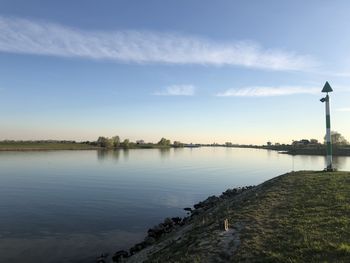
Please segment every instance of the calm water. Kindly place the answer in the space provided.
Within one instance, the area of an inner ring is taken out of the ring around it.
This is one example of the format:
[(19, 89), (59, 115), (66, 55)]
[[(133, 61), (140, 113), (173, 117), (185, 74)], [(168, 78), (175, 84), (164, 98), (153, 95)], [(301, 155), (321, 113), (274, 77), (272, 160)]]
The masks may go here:
[[(216, 195), (229, 188), (240, 186), (258, 184), (270, 178), (292, 170), (323, 170), (325, 159), (319, 156), (291, 156), (264, 150), (229, 148), (208, 148), (193, 148), (160, 150), (156, 149), (108, 151), (63, 151), (41, 152), (0, 152), (0, 262), (91, 262), (98, 253), (115, 251), (119, 249), (127, 248), (134, 243), (142, 240), (148, 228), (169, 216), (185, 215), (182, 208), (192, 205), (210, 195)], [(339, 170), (350, 170), (350, 157), (338, 157), (334, 161)]]

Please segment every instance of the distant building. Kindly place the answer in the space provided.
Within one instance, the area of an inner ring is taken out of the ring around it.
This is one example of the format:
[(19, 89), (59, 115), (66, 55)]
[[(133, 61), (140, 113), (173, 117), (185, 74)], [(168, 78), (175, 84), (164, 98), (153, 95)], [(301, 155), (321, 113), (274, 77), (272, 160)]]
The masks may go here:
[(136, 144), (140, 145), (141, 144), (145, 144), (145, 141), (143, 140), (138, 140), (137, 139)]

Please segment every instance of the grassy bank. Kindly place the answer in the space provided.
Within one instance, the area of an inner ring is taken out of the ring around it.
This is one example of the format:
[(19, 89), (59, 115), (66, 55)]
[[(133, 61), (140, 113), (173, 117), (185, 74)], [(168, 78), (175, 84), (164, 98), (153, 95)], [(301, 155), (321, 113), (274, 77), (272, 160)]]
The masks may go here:
[(40, 143), (36, 142), (12, 142), (8, 143), (4, 142), (0, 142), (0, 151), (21, 151), (42, 150), (81, 150), (96, 149), (100, 147), (98, 147), (82, 143), (61, 143), (57, 142), (53, 143), (45, 142)]
[[(331, 173), (317, 172), (298, 172), (279, 176), (260, 185), (229, 197), (222, 196), (214, 200), (214, 205), (199, 208), (192, 211), (192, 215), (186, 224), (165, 235), (153, 245), (142, 250), (129, 258), (127, 262), (275, 262), (350, 262), (350, 172), (335, 172)], [(228, 231), (223, 230), (222, 223), (227, 218), (230, 226)]]
[[(327, 154), (326, 149), (327, 148), (323, 145), (316, 147), (306, 147), (308, 146), (302, 147), (294, 147), (290, 145), (287, 145), (283, 146), (262, 146), (259, 148), (265, 149), (278, 151), (282, 151), (288, 154), (295, 155), (315, 155), (324, 156)], [(350, 156), (350, 147), (348, 146), (341, 146), (333, 145), (333, 155), (336, 156)]]
[(0, 151), (24, 151), (47, 150), (85, 150), (98, 149), (105, 150), (128, 149), (169, 149), (172, 147), (167, 145), (149, 144), (141, 144), (131, 143), (126, 147), (123, 146), (110, 148), (106, 147), (101, 147), (96, 145), (84, 143), (60, 142), (33, 142), (27, 141), (29, 142), (23, 141), (25, 142), (0, 142)]

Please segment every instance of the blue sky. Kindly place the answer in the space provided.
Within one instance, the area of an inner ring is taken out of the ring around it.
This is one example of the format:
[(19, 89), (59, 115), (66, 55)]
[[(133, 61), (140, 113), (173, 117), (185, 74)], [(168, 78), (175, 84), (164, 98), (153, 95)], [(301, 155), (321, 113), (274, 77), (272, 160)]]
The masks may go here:
[(289, 143), (294, 139), (315, 138), (321, 140), (325, 132), (324, 105), (318, 101), (322, 96), (320, 91), (327, 79), (335, 91), (331, 94), (332, 112), (332, 128), (350, 139), (349, 117), (350, 113), (350, 40), (348, 16), (350, 5), (347, 1), (201, 1), (49, 1), (34, 1), (0, 0), (0, 116), (1, 122), (0, 139), (60, 139), (93, 140), (101, 135), (108, 136), (116, 135), (133, 140), (140, 139), (157, 142), (161, 137), (189, 142), (224, 142), (264, 144), (267, 140)]

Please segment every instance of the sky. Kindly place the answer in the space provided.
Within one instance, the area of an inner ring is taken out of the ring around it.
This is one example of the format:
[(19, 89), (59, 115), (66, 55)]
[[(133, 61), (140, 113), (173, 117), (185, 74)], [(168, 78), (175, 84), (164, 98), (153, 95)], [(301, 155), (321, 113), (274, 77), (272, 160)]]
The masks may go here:
[(96, 140), (98, 136), (119, 136), (124, 139), (158, 142), (161, 137), (191, 143), (219, 143), (264, 144), (268, 141), (291, 144), (292, 140), (316, 138), (322, 142), (325, 132), (324, 104), (319, 101), (324, 95), (321, 91), (325, 81), (329, 81), (334, 91), (331, 95), (331, 108), (332, 128), (350, 139), (350, 40), (349, 1), (269, 1), (150, 0), (146, 1), (122, 0), (78, 0), (74, 1), (0, 0), (0, 139), (29, 140), (33, 139)]

